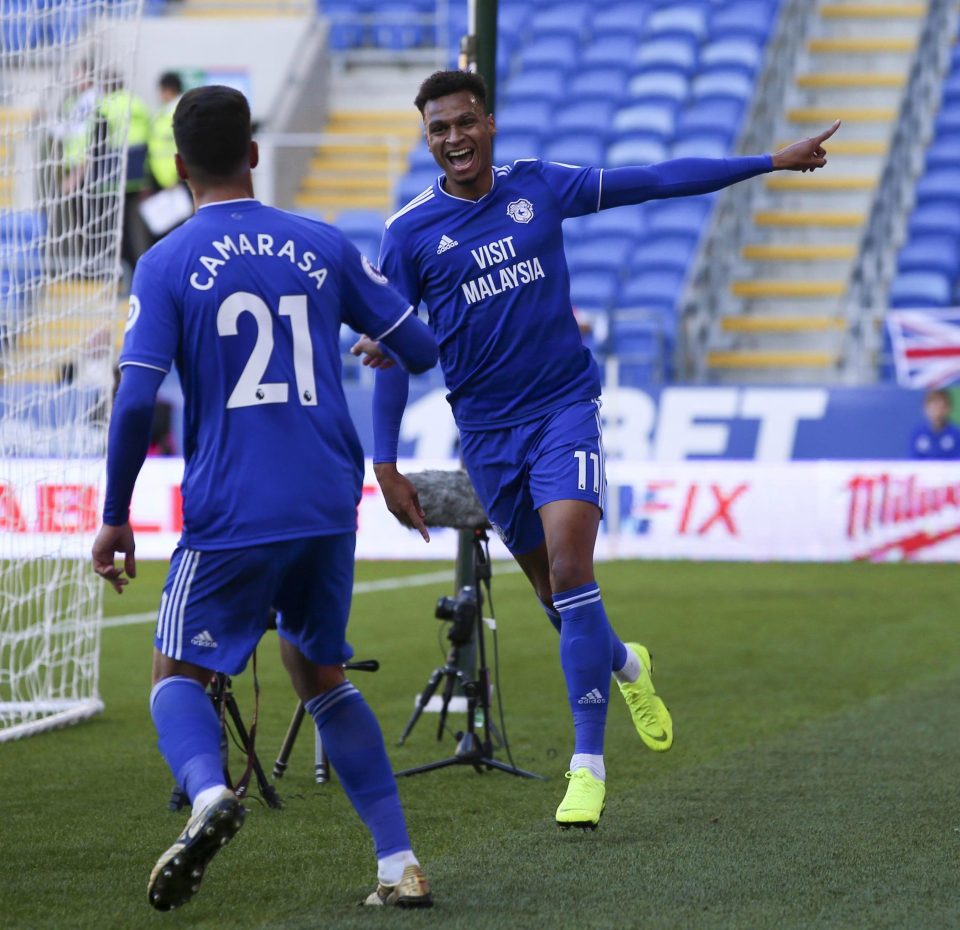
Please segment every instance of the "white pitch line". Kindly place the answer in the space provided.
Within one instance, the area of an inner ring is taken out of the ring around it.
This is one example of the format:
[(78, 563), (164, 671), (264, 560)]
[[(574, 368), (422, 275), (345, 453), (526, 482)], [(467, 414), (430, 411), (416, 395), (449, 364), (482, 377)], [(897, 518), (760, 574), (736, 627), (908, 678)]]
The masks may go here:
[[(438, 571), (378, 580), (356, 582), (353, 589), (353, 595), (417, 587), (451, 580), (452, 572), (448, 569), (443, 571)], [(157, 611), (123, 615), (104, 619), (101, 624), (104, 629), (156, 622)], [(505, 562), (497, 566), (497, 574), (511, 574), (521, 571), (518, 564)]]

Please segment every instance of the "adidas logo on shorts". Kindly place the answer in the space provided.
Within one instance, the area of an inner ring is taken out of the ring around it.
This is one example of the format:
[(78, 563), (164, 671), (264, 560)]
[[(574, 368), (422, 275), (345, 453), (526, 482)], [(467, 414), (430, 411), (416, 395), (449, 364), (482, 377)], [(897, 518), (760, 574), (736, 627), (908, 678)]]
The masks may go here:
[(437, 255), (441, 254), (459, 245), (459, 242), (444, 234), (442, 236), (437, 248)]
[(578, 704), (602, 704), (607, 703), (606, 700), (598, 689), (594, 688), (578, 700)]
[(207, 630), (205, 630), (190, 639), (192, 644), (199, 647), (210, 648), (217, 648), (218, 644)]

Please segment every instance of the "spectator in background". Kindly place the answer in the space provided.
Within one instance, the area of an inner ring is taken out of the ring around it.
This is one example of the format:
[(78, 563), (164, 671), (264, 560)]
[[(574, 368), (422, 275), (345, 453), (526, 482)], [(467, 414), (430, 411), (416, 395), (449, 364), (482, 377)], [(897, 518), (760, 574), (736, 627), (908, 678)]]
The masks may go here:
[(127, 88), (119, 75), (109, 75), (106, 90), (96, 109), (92, 144), (93, 154), (93, 170), (98, 194), (108, 199), (115, 194), (121, 171), (123, 146), (127, 143), (126, 178), (123, 193), (121, 218), (122, 222), (121, 257), (131, 274), (138, 260), (151, 244), (147, 230), (139, 212), (140, 197), (147, 186), (146, 165), (150, 122), (149, 111), (144, 101)]
[(173, 113), (183, 92), (182, 80), (176, 72), (168, 71), (161, 74), (158, 83), (158, 94), (161, 104), (151, 123), (147, 149), (147, 165), (152, 191), (156, 191), (171, 188), (181, 183), (176, 170), (175, 159), (176, 148), (173, 133)]
[(193, 203), (186, 185), (178, 176), (175, 163), (176, 148), (173, 133), (173, 114), (183, 92), (183, 82), (176, 72), (168, 71), (161, 74), (157, 84), (160, 107), (152, 120), (147, 147), (147, 172), (149, 184), (140, 205), (140, 211), (148, 229), (152, 245), (156, 243), (193, 214)]
[(950, 421), (952, 406), (952, 398), (949, 391), (942, 389), (937, 389), (926, 392), (923, 407), (925, 422), (914, 431), (911, 442), (911, 451), (913, 458), (924, 460), (954, 460), (960, 458), (960, 427)]

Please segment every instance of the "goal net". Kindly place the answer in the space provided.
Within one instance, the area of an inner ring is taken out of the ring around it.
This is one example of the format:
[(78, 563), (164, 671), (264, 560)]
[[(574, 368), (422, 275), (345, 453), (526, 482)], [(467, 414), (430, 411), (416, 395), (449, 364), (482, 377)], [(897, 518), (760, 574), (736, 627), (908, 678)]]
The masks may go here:
[(2, 0), (0, 7), (0, 742), (76, 721), (102, 710), (98, 681), (103, 586), (88, 564), (92, 535), (98, 526), (107, 422), (112, 395), (114, 360), (124, 318), (119, 251), (127, 169), (126, 129), (129, 123), (129, 93), (142, 0)]

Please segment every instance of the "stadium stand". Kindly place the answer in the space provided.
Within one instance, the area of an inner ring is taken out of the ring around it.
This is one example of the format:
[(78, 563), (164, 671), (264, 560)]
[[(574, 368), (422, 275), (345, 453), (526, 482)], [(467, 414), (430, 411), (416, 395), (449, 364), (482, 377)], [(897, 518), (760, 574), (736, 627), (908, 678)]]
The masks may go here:
[(891, 308), (919, 308), (953, 306), (958, 302), (960, 282), (960, 47), (954, 50), (950, 70), (944, 81), (941, 105), (934, 124), (934, 134), (927, 152), (923, 171), (916, 185), (915, 204), (906, 224), (906, 238), (898, 254), (896, 272), (890, 288), (889, 301)]
[[(774, 174), (755, 186), (729, 258), (731, 269), (724, 283), (711, 282), (711, 292), (695, 299), (714, 305), (698, 378), (711, 381), (820, 382), (841, 379), (845, 350), (850, 346), (847, 310), (850, 286), (911, 71), (927, 18), (925, 5), (852, 3), (826, 1), (801, 8), (803, 40), (791, 61), (780, 59), (788, 84), (781, 98), (774, 147), (842, 119), (842, 129), (828, 144), (829, 168), (813, 175)], [(717, 40), (711, 53), (712, 67), (721, 59), (731, 72), (738, 68), (747, 76), (759, 66), (740, 44), (749, 32), (748, 18), (724, 14), (724, 21), (734, 33)], [(919, 290), (932, 298), (940, 294), (928, 279), (915, 279), (904, 284), (904, 295)], [(737, 96), (733, 81), (726, 88), (732, 100)]]
[[(578, 0), (500, 0), (496, 162), (505, 164), (527, 156), (587, 165), (645, 164), (685, 155), (721, 157), (733, 152), (780, 0), (701, 0), (586, 3)], [(671, 353), (677, 339), (677, 303), (696, 244), (710, 214), (711, 197), (689, 201), (651, 204), (566, 224), (574, 304), (606, 337), (597, 348), (620, 353), (631, 372), (646, 378), (671, 370)], [(389, 205), (383, 179), (367, 185), (359, 175), (386, 179), (387, 152), (372, 142), (350, 144), (349, 135), (372, 128), (337, 111), (325, 131), (344, 134), (344, 144), (319, 150), (312, 166), (318, 172), (305, 180), (296, 204), (347, 224), (355, 244), (369, 251), (380, 232), (375, 213), (403, 204), (428, 186), (438, 173), (428, 153), (417, 144), (417, 125), (400, 113), (391, 128), (403, 137), (402, 157), (410, 157), (407, 171), (394, 185)], [(372, 21), (393, 15), (403, 4), (322, 0), (320, 10), (332, 22), (331, 46), (343, 50), (399, 48), (401, 40), (369, 27)], [(465, 3), (450, 4), (451, 61), (465, 18)], [(429, 17), (433, 3), (408, 4), (407, 13)], [(422, 31), (415, 40), (425, 46), (440, 32)], [(336, 174), (337, 164), (349, 167), (349, 177)], [(663, 263), (664, 250), (653, 248), (664, 241), (670, 257)], [(617, 323), (618, 314), (631, 324)]]

